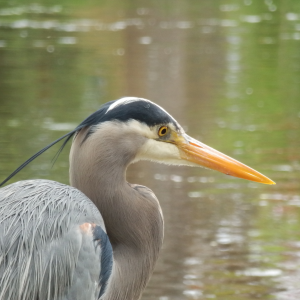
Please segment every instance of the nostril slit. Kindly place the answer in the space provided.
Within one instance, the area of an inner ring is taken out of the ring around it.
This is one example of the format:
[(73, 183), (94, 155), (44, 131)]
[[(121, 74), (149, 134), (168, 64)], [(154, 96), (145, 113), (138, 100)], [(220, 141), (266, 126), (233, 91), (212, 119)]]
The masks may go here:
[(192, 145), (200, 148), (204, 148), (203, 147), (199, 145), (192, 142), (188, 142)]

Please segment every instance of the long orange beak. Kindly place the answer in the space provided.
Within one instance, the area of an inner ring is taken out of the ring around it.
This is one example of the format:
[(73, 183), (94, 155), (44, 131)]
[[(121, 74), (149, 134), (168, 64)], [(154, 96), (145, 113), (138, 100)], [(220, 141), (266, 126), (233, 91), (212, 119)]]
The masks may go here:
[(184, 137), (178, 137), (174, 141), (180, 151), (181, 158), (186, 160), (211, 169), (216, 170), (225, 174), (244, 179), (261, 183), (268, 184), (276, 184), (272, 180), (251, 168), (228, 156), (198, 141), (192, 138), (185, 134)]

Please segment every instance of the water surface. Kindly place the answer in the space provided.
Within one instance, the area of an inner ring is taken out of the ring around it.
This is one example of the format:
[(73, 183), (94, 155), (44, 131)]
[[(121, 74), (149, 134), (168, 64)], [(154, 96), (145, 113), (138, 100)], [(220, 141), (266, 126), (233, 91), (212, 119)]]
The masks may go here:
[[(145, 162), (132, 165), (128, 172), (128, 181), (146, 185), (152, 189), (160, 200), (165, 218), (165, 240), (161, 255), (152, 278), (143, 296), (142, 300), (197, 299), (246, 300), (251, 299), (299, 299), (300, 295), (300, 137), (300, 1), (250, 1), (144, 1), (140, 2), (120, 1), (54, 1), (15, 2), (0, 2), (0, 175), (3, 179), (29, 156), (73, 128), (103, 103), (125, 96), (136, 96), (151, 99), (165, 108), (178, 120), (190, 135), (251, 166), (276, 181), (277, 186), (266, 186), (229, 177), (213, 171), (197, 168), (173, 167)], [(51, 160), (57, 149), (53, 149), (39, 158), (13, 179), (46, 178), (68, 183), (68, 148), (63, 153), (51, 169)]]

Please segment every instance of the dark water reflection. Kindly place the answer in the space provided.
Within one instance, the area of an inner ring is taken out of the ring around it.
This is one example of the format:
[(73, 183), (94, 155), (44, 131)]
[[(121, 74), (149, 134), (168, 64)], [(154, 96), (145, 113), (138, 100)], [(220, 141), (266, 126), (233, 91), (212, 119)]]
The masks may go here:
[[(141, 5), (126, 1), (88, 2), (38, 2), (26, 5), (17, 1), (0, 4), (0, 174), (2, 179), (29, 156), (67, 131), (106, 101), (129, 95), (148, 98), (160, 104), (179, 120), (190, 135), (252, 166), (276, 181), (277, 186), (265, 186), (228, 177), (209, 170), (138, 163), (129, 169), (128, 179), (148, 186), (155, 191), (163, 208), (166, 226), (164, 247), (153, 277), (142, 299), (231, 299), (299, 299), (300, 259), (300, 192), (300, 140), (299, 136), (300, 122), (300, 1), (222, 1), (181, 1), (145, 2)], [(68, 183), (68, 151), (64, 152), (51, 170), (51, 160), (56, 150), (51, 150), (14, 179), (47, 178)]]

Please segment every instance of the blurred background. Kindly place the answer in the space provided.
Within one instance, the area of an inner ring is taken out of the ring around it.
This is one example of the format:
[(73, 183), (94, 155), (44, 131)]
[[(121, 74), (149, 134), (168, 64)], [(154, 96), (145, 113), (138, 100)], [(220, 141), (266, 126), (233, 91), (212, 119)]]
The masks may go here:
[[(74, 127), (103, 103), (125, 96), (136, 96), (150, 99), (161, 105), (173, 115), (190, 135), (256, 169), (277, 182), (277, 186), (266, 186), (226, 176), (213, 171), (199, 168), (174, 167), (144, 162), (132, 165), (128, 171), (128, 182), (144, 184), (151, 188), (160, 200), (165, 218), (165, 239), (163, 249), (152, 278), (143, 296), (143, 300), (211, 299), (234, 300), (263, 299), (300, 299), (300, 52), (300, 0), (162, 0), (158, 1), (84, 0), (38, 0), (34, 2), (17, 0), (0, 0), (0, 181), (30, 156)], [(68, 183), (68, 145), (52, 168), (51, 161), (59, 146), (45, 153), (10, 181), (35, 178), (46, 178)]]

